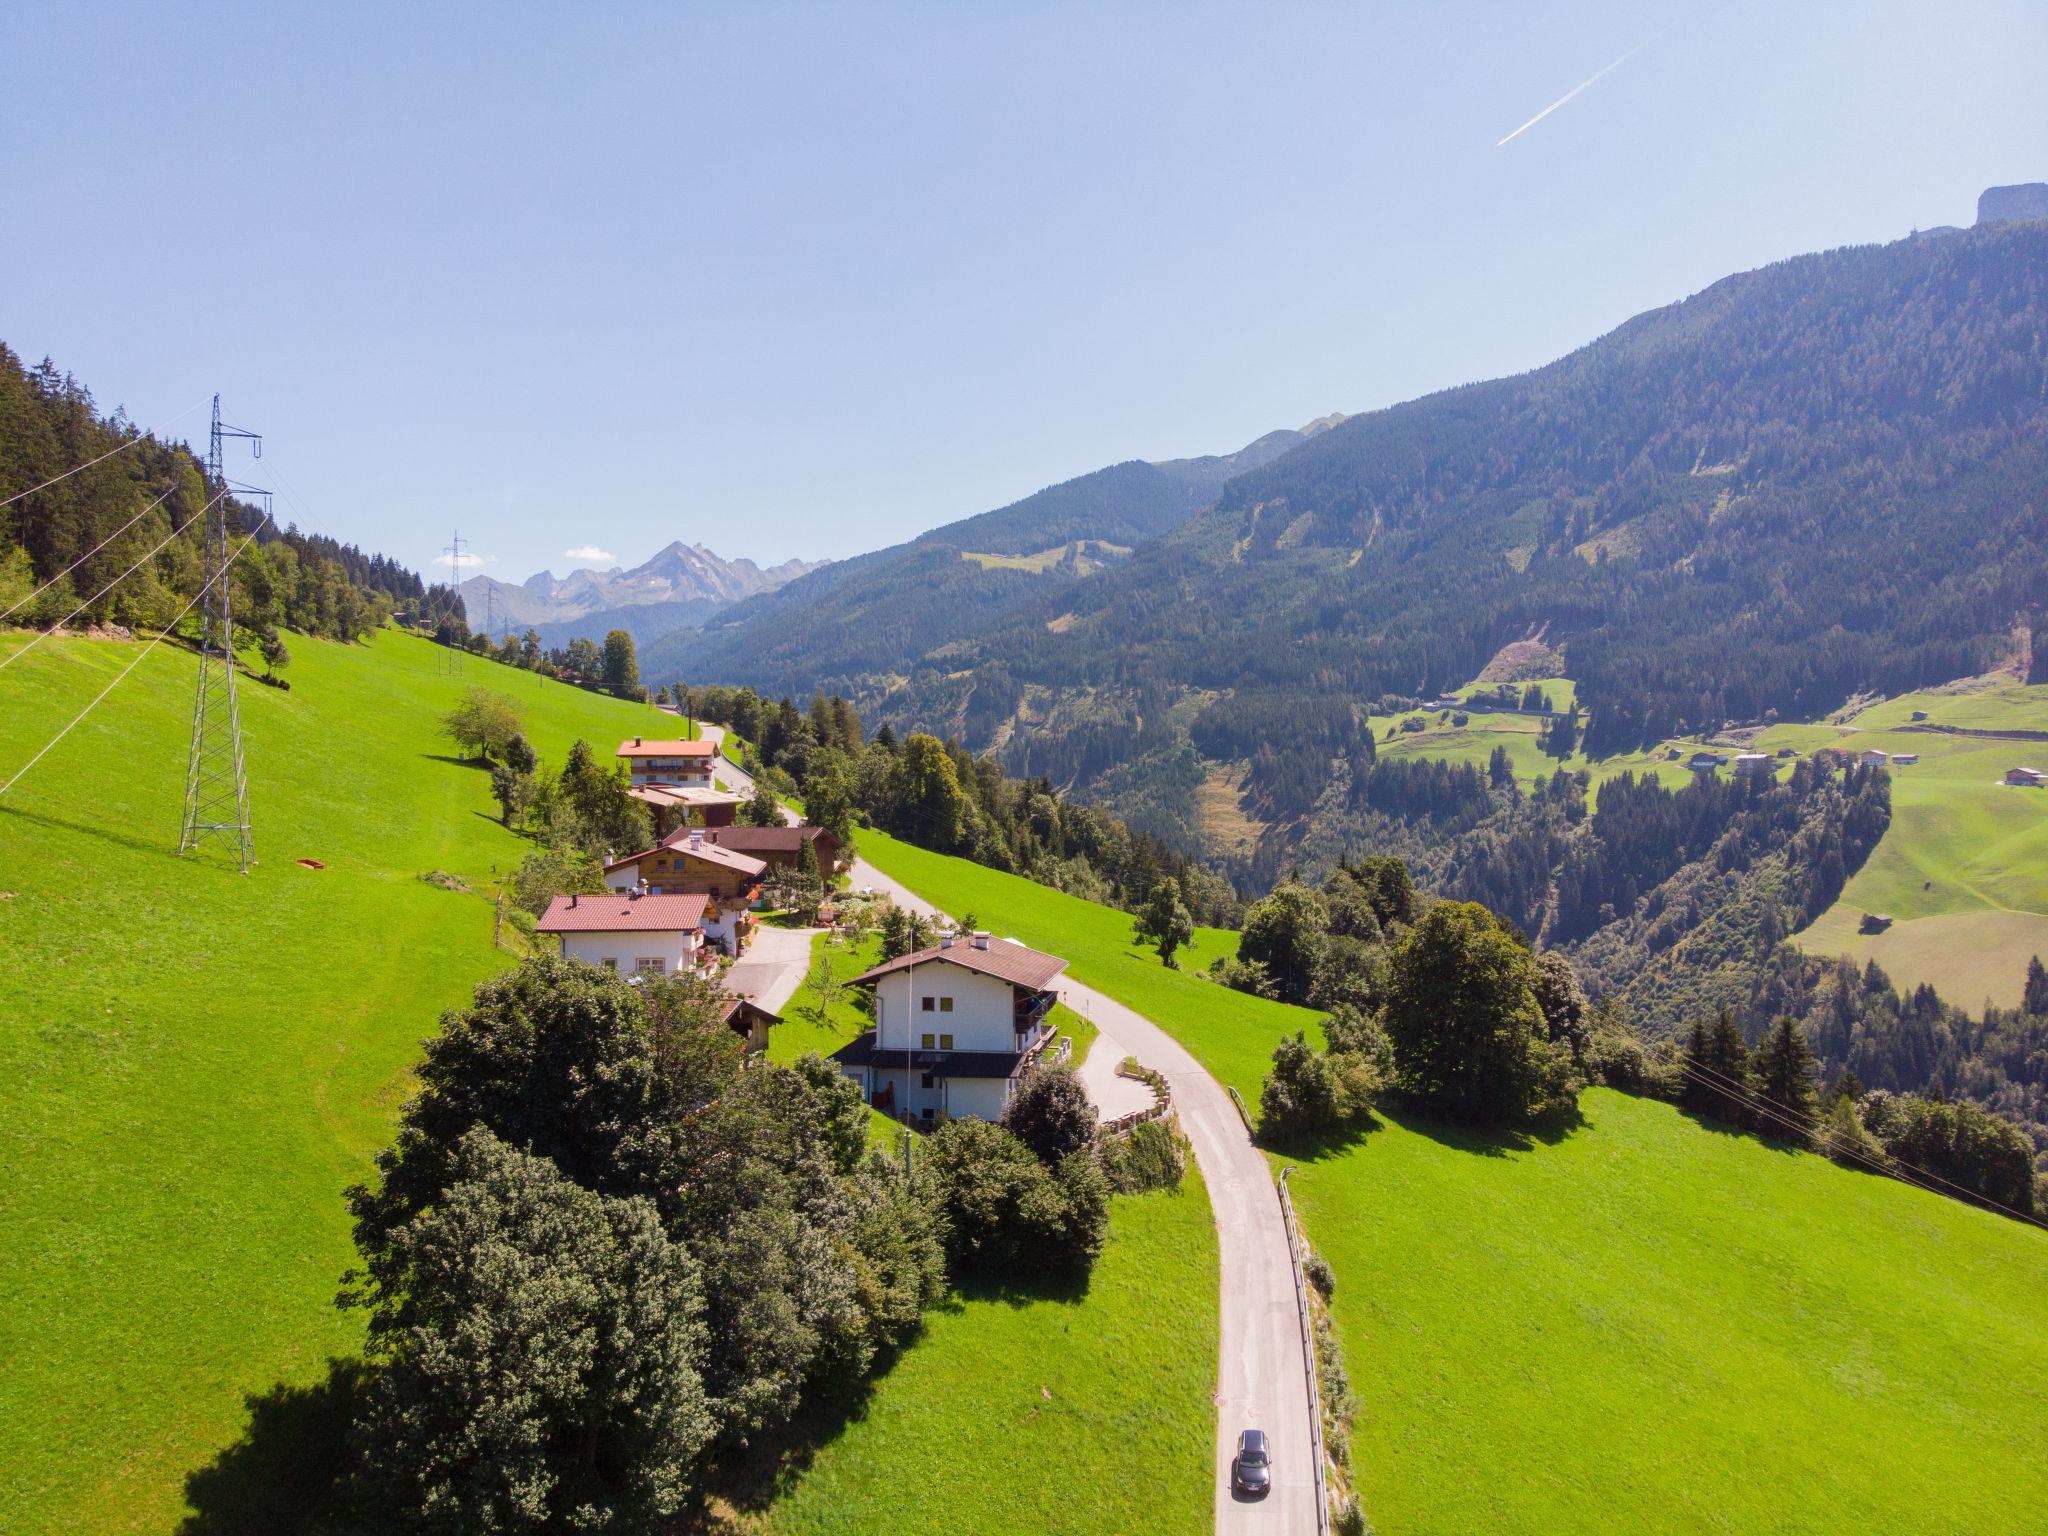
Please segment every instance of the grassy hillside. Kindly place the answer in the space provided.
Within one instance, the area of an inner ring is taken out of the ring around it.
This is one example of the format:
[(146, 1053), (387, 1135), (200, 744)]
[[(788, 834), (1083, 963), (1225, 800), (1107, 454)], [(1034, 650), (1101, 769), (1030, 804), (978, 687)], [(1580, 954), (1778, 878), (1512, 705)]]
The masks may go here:
[[(1974, 691), (1913, 693), (1870, 707), (1837, 724), (1775, 727), (1761, 738), (1764, 747), (1828, 745), (1920, 754), (1921, 762), (1892, 770), (1893, 822), (1876, 851), (1849, 883), (1838, 903), (1797, 938), (1808, 951), (1876, 959), (1898, 983), (1930, 982), (1951, 1003), (1975, 1010), (1987, 997), (2001, 1006), (2017, 1006), (2028, 958), (2038, 953), (2048, 959), (2048, 792), (2007, 787), (1998, 782), (2010, 766), (2048, 766), (2048, 741), (1978, 737), (1909, 729), (1914, 711), (1926, 711), (1928, 724), (1989, 731), (2048, 732), (2048, 687), (2011, 685)], [(1857, 932), (1864, 913), (1885, 913), (1896, 919), (1890, 930), (1870, 936)]]
[(1234, 949), (1237, 936), (1227, 930), (1201, 929), (1178, 957), (1183, 969), (1169, 971), (1152, 952), (1132, 942), (1130, 915), (998, 871), (923, 850), (873, 830), (861, 830), (856, 840), (860, 856), (954, 916), (972, 911), (979, 925), (1068, 959), (1070, 975), (1136, 1009), (1177, 1036), (1211, 1073), (1254, 1103), (1279, 1038), (1297, 1029), (1307, 1029), (1320, 1042), (1315, 1013), (1231, 991), (1192, 973)]
[(1414, 1536), (1563, 1531), (1987, 1533), (2039, 1528), (2048, 1482), (2038, 1439), (2048, 1408), (2048, 1234), (1931, 1195), (1709, 1127), (1666, 1105), (1593, 1089), (1584, 1097), (1585, 1124), (1551, 1144), (1462, 1135), (1421, 1121), (1388, 1120), (1343, 1152), (1301, 1168), (1293, 1184), (1309, 1234), (1337, 1271), (1335, 1310), (1359, 1404), (1352, 1463), (1378, 1528)]
[(877, 1385), (861, 1414), (829, 1441), (757, 1528), (775, 1536), (951, 1536), (958, 1532), (1069, 1533), (1078, 1536), (1210, 1530), (1218, 1293), (1216, 1239), (1200, 1174), (1192, 1169), (1182, 1190), (1115, 1199), (1108, 1244), (1083, 1298), (981, 1293), (961, 1296), (929, 1318), (924, 1336)]
[[(293, 638), (292, 691), (241, 689), (258, 867), (245, 879), (218, 854), (176, 858), (194, 663), (162, 646), (0, 803), (0, 1075), (0, 1145), (9, 1174), (0, 1191), (0, 1356), (0, 1529), (163, 1530), (179, 1517), (182, 1479), (242, 1432), (245, 1395), (313, 1378), (358, 1332), (330, 1304), (351, 1255), (340, 1194), (387, 1136), (420, 1040), (473, 983), (509, 960), (492, 949), (492, 906), (419, 880), (434, 869), (479, 882), (518, 857), (522, 845), (493, 821), (487, 775), (453, 759), (436, 723), (464, 685), (493, 685), (517, 697), (538, 750), (557, 762), (578, 734), (605, 748), (650, 722), (650, 712), (473, 659), (451, 679), (428, 643), (388, 632), (363, 649)], [(11, 774), (135, 654), (130, 643), (49, 641), (7, 671), (0, 760)]]

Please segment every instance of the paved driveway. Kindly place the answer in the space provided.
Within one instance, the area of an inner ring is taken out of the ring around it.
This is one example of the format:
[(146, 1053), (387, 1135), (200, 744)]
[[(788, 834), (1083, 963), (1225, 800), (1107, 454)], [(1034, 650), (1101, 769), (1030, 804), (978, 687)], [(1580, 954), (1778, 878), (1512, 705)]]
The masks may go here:
[[(1252, 1143), (1227, 1093), (1176, 1040), (1141, 1015), (1095, 990), (1068, 980), (1060, 990), (1064, 1001), (1090, 1017), (1101, 1034), (1089, 1058), (1113, 1062), (1125, 1053), (1164, 1073), (1209, 1191), (1222, 1261), (1215, 1478), (1215, 1526), (1220, 1536), (1257, 1532), (1309, 1536), (1316, 1531), (1305, 1354), (1300, 1334), (1284, 1223), (1269, 1166)], [(1275, 1455), (1273, 1491), (1262, 1501), (1239, 1501), (1231, 1492), (1228, 1470), (1238, 1432), (1250, 1426), (1267, 1430)], [(899, 904), (930, 914), (938, 909), (858, 858), (851, 882), (889, 893)]]
[(821, 929), (790, 929), (763, 924), (757, 928), (755, 937), (744, 956), (732, 965), (726, 976), (727, 989), (779, 1014), (802, 982), (809, 969), (812, 939)]

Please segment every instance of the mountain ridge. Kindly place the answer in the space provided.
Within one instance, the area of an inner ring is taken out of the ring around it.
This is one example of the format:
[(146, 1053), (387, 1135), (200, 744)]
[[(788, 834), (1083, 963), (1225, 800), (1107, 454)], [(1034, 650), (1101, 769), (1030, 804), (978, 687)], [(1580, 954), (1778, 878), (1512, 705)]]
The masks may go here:
[(724, 559), (704, 545), (674, 540), (636, 567), (578, 568), (562, 578), (545, 569), (514, 585), (480, 573), (462, 582), (460, 589), (472, 629), (482, 629), (488, 616), (502, 633), (505, 628), (536, 627), (546, 643), (557, 644), (582, 633), (601, 639), (604, 627), (627, 627), (642, 641), (703, 620), (727, 606), (764, 591), (770, 591), (827, 563), (792, 559), (764, 568), (749, 558)]

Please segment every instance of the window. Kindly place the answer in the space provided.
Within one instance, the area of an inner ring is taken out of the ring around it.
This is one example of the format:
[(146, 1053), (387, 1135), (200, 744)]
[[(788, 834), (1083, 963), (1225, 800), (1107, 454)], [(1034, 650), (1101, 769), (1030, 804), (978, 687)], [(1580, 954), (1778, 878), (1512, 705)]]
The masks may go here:
[(921, 1077), (921, 1087), (926, 1090), (932, 1090), (935, 1086), (935, 1079), (932, 1073), (924, 1073)]
[(939, 1000), (939, 1011), (945, 1013), (949, 1013), (953, 1011), (954, 999), (950, 996), (942, 996)]
[(949, 1051), (954, 1048), (954, 1036), (950, 1033), (942, 1033), (939, 1037), (939, 1049)]
[(936, 999), (931, 996), (926, 996), (921, 999), (922, 1011), (929, 1012), (934, 1011), (936, 1006)]
[(635, 970), (638, 974), (659, 976), (664, 973), (665, 967), (663, 958), (659, 956), (642, 956), (635, 959)]
[(933, 1049), (935, 1046), (935, 1036), (929, 1032), (925, 1032), (922, 1036), (922, 1048), (927, 1049)]
[(605, 957), (600, 960), (599, 964), (604, 968), (615, 972), (619, 969), (617, 957)]

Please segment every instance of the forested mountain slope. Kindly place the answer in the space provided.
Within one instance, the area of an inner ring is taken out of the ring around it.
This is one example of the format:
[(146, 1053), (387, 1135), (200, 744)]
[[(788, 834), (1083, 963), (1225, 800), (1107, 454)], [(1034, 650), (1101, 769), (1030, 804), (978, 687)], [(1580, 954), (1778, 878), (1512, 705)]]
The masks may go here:
[[(699, 633), (677, 633), (643, 650), (643, 669), (651, 679), (749, 683), (772, 693), (807, 690), (898, 671), (1018, 609), (1066, 589), (1104, 558), (1117, 558), (1179, 526), (1213, 500), (1231, 474), (1269, 462), (1342, 418), (1327, 416), (1300, 430), (1272, 431), (1234, 453), (1160, 462), (1127, 461), (1042, 490), (1013, 504), (941, 526), (908, 543), (828, 566), (723, 612)], [(1029, 566), (1006, 562), (1043, 556)]]
[(1730, 719), (1816, 715), (1861, 689), (1895, 691), (1983, 672), (2013, 654), (2048, 598), (2048, 224), (2036, 221), (1807, 256), (1730, 278), (1527, 375), (1469, 386), (1349, 420), (1230, 482), (1216, 505), (1118, 565), (1056, 590), (980, 607), (975, 638), (919, 655), (914, 625), (867, 637), (838, 670), (869, 712), (902, 724), (972, 723), (1017, 766), (1079, 783), (1141, 756), (1164, 766), (1155, 783), (1187, 795), (1186, 756), (1242, 765), (1268, 822), (1305, 818), (1338, 762), (1369, 758), (1366, 707), (1387, 696), (1420, 697), (1470, 680), (1504, 642), (1538, 632), (1565, 654), (1596, 754)]

